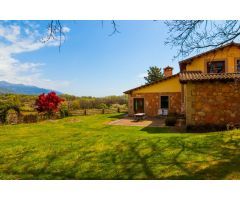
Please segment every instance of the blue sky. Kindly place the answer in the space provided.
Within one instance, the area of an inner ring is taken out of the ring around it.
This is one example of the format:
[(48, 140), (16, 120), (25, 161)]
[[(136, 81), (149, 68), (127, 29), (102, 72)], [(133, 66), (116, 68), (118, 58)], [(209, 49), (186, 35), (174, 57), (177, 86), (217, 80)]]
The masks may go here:
[(120, 32), (110, 36), (112, 29), (111, 21), (104, 21), (102, 26), (101, 21), (62, 21), (66, 34), (66, 39), (59, 54), (57, 41), (51, 41), (45, 45), (38, 41), (46, 31), (46, 26), (49, 21), (40, 21), (20, 22), (12, 21), (10, 22), (3, 22), (0, 26), (0, 80), (4, 80), (17, 83), (29, 84), (52, 89), (59, 90), (65, 93), (81, 96), (96, 96), (121, 95), (123, 91), (127, 90), (142, 84), (145, 82), (143, 77), (150, 65), (156, 65), (163, 68), (168, 65), (174, 67), (174, 73), (179, 72), (178, 60), (173, 60), (176, 50), (164, 45), (167, 35), (167, 29), (162, 21), (116, 21)]

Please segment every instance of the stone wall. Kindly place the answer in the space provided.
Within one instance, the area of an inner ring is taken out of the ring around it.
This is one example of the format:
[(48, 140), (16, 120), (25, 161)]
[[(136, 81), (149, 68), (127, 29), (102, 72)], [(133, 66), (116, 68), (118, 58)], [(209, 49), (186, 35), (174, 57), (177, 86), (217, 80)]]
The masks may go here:
[(158, 111), (160, 107), (160, 96), (169, 96), (169, 112), (173, 112), (180, 113), (181, 109), (181, 94), (182, 93), (178, 92), (170, 93), (148, 93), (130, 94), (128, 100), (128, 104), (129, 114), (130, 116), (134, 114), (134, 108), (133, 101), (134, 103), (134, 98), (144, 98), (144, 112), (149, 116), (153, 117), (158, 115)]
[(185, 103), (186, 117), (186, 121), (187, 125), (199, 125), (210, 124), (219, 125), (226, 124), (231, 122), (236, 123), (240, 123), (240, 82), (221, 82), (217, 81), (213, 82), (207, 82), (189, 82), (185, 85), (184, 89)]

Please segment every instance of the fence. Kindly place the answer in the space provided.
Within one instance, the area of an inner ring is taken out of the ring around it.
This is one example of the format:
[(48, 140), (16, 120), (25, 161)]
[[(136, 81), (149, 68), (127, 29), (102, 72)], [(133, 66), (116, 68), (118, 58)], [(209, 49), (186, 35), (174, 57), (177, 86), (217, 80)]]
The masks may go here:
[[(123, 113), (127, 113), (127, 109), (125, 108), (117, 108), (115, 109), (86, 109), (74, 110), (69, 112), (69, 116), (80, 116), (89, 115), (102, 114), (106, 114)], [(18, 118), (13, 123), (11, 119), (9, 122), (6, 122), (10, 124), (23, 123), (34, 123), (39, 121), (43, 121), (47, 119), (48, 119), (46, 115), (42, 114), (38, 114), (37, 112), (33, 111), (24, 111), (20, 113), (20, 116), (15, 116)], [(60, 113), (56, 113), (58, 114), (54, 116), (53, 119), (56, 119), (61, 118)], [(0, 124), (2, 124), (1, 121), (0, 119)]]
[[(103, 114), (107, 114), (122, 113), (126, 113), (128, 112), (127, 108), (113, 108), (111, 109), (87, 109), (71, 110), (69, 112), (69, 116), (77, 116), (88, 115)], [(47, 117), (42, 114), (39, 114), (35, 111), (29, 111), (27, 112), (25, 111), (20, 113), (25, 116), (26, 115), (38, 115), (38, 118), (41, 120), (43, 120)], [(57, 117), (59, 115), (60, 117), (60, 113), (57, 113)]]
[(102, 114), (107, 114), (122, 113), (127, 113), (127, 109), (122, 109), (119, 108), (115, 109), (88, 109), (74, 110), (69, 112), (70, 116), (86, 115)]

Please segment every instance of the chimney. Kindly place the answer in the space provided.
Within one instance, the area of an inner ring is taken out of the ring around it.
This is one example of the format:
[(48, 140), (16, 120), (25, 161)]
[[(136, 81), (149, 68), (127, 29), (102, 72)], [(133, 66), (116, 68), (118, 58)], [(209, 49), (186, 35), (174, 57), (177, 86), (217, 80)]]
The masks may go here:
[(169, 66), (168, 66), (164, 68), (164, 77), (167, 77), (172, 76), (172, 72), (173, 68)]

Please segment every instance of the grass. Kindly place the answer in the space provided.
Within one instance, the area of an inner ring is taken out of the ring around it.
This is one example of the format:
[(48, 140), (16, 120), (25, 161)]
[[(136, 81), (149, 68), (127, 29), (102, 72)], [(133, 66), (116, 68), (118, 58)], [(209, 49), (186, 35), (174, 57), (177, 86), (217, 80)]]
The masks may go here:
[(107, 124), (110, 120), (114, 120), (122, 116), (115, 114), (72, 117), (54, 121), (47, 121), (34, 124), (9, 125), (0, 127), (0, 179), (240, 179), (240, 131), (193, 134), (187, 133), (175, 133), (167, 128), (135, 127), (113, 126)]

